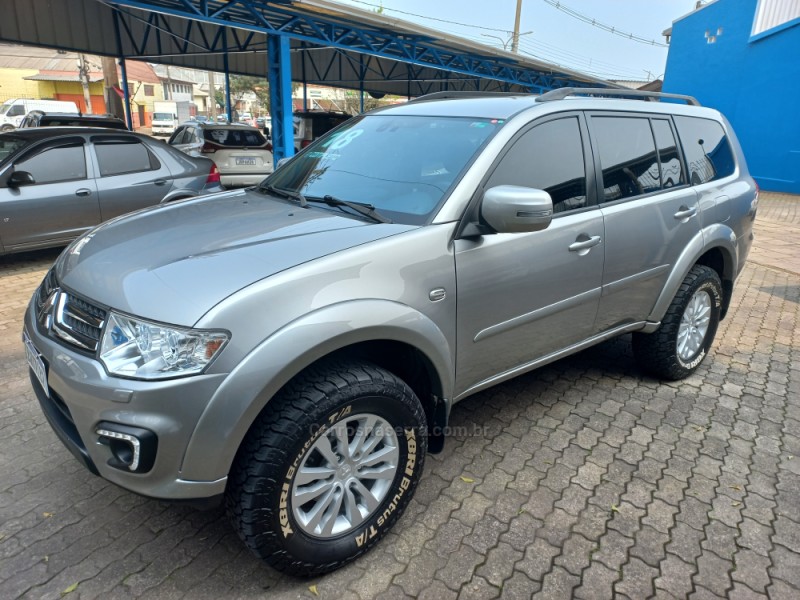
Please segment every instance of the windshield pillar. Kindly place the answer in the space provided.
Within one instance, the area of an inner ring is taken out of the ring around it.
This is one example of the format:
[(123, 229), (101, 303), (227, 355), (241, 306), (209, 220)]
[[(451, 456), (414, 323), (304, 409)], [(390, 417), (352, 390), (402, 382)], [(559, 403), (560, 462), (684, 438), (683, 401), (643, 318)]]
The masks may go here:
[(292, 113), (292, 90), (290, 41), (288, 37), (270, 34), (268, 38), (268, 76), (270, 99), (270, 112), (272, 119), (272, 133), (273, 155), (275, 166), (282, 158), (294, 156), (294, 139)]

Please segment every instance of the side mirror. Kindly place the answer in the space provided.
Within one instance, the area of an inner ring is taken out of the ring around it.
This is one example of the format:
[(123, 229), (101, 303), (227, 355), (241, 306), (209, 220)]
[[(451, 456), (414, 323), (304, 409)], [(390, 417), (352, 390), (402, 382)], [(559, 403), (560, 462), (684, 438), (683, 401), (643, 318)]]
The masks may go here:
[(532, 232), (545, 229), (550, 225), (553, 214), (553, 204), (549, 193), (538, 189), (506, 185), (489, 188), (484, 194), (481, 205), (481, 214), (484, 220), (498, 233), (513, 233)]
[(14, 171), (9, 178), (7, 182), (8, 186), (13, 188), (22, 186), (27, 185), (35, 184), (35, 181), (31, 173), (26, 171)]

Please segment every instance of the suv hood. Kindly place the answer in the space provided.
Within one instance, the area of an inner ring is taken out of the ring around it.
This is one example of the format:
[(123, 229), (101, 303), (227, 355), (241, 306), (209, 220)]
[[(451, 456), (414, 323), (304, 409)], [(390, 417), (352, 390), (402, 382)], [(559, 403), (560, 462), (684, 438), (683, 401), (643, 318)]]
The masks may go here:
[(371, 223), (319, 208), (302, 208), (248, 189), (143, 210), (105, 223), (71, 245), (58, 259), (56, 274), (61, 285), (95, 302), (135, 316), (178, 325), (191, 326), (216, 304), (242, 288), (276, 273), (329, 254), (417, 228), (409, 225)]

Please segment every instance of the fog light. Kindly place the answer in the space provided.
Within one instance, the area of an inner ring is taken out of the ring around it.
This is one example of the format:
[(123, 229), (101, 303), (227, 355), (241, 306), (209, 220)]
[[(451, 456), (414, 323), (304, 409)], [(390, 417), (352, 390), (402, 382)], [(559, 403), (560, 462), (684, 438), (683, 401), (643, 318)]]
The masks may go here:
[(139, 473), (150, 471), (154, 463), (157, 447), (157, 437), (152, 431), (145, 429), (107, 422), (100, 422), (95, 430), (99, 443), (108, 446), (112, 456), (106, 463), (110, 466)]
[(109, 443), (113, 456), (120, 462), (126, 465), (132, 471), (136, 471), (139, 466), (141, 445), (138, 439), (131, 435), (119, 433), (103, 429), (97, 429), (96, 434), (101, 437), (110, 438)]

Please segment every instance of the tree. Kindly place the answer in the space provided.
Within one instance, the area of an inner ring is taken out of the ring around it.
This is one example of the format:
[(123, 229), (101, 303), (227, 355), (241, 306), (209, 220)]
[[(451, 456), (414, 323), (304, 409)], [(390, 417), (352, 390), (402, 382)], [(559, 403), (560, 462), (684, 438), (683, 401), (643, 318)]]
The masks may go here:
[[(230, 90), (231, 102), (233, 107), (244, 98), (247, 93), (253, 93), (256, 97), (258, 105), (269, 111), (269, 86), (266, 79), (252, 76), (230, 75)], [(225, 108), (225, 96), (224, 87), (215, 90), (215, 99), (218, 105)]]

